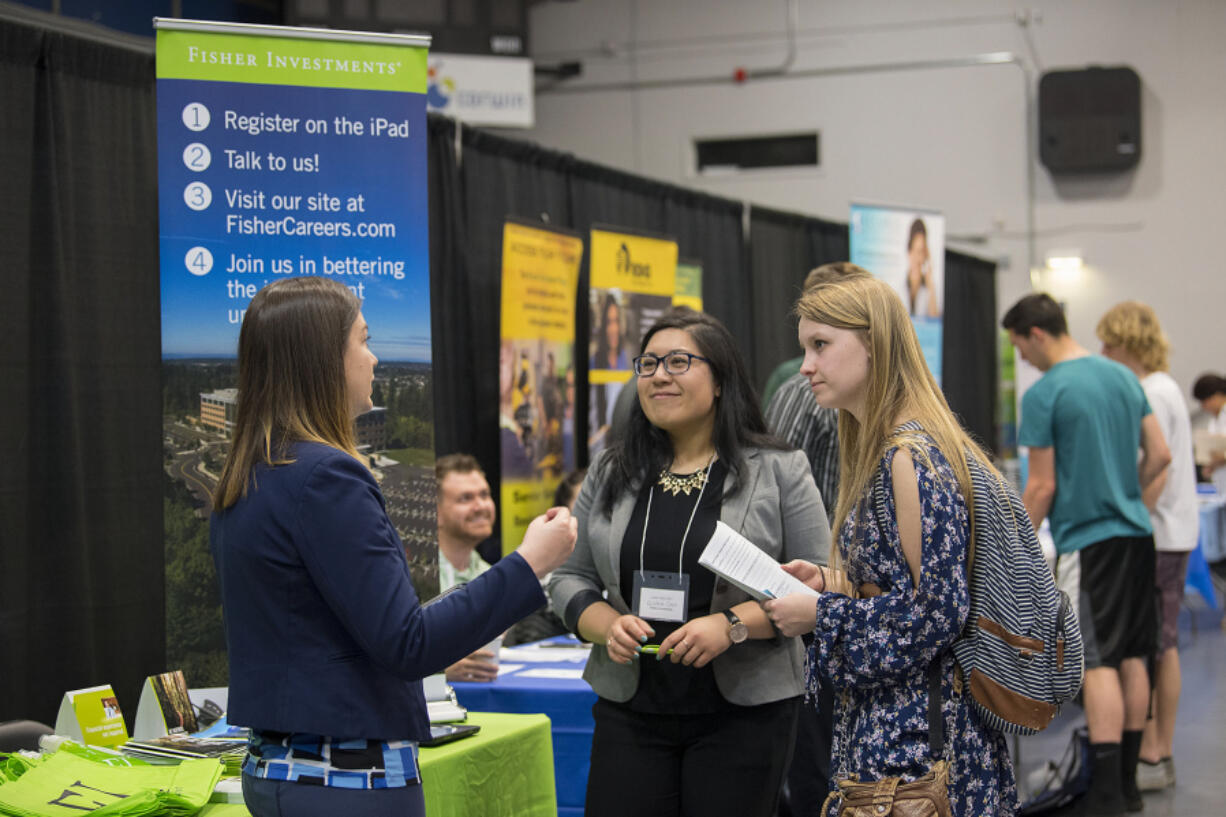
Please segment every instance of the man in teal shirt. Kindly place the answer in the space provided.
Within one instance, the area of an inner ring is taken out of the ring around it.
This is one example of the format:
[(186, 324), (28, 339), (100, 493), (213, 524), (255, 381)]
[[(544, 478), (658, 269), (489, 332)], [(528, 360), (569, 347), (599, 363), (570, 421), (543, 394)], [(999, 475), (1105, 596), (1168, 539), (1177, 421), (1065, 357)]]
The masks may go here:
[(1093, 756), (1092, 785), (1079, 814), (1112, 815), (1142, 809), (1134, 777), (1150, 694), (1145, 660), (1156, 651), (1157, 623), (1153, 593), (1155, 556), (1150, 518), (1141, 492), (1170, 462), (1170, 452), (1136, 375), (1122, 365), (1090, 353), (1069, 336), (1063, 310), (1048, 294), (1028, 295), (1008, 310), (1002, 322), (1021, 357), (1045, 373), (1023, 398), (1018, 444), (1029, 447), (1028, 478), (1023, 498), (1035, 529), (1049, 516), (1058, 554), (1057, 579), (1077, 607), (1085, 648), (1084, 702)]

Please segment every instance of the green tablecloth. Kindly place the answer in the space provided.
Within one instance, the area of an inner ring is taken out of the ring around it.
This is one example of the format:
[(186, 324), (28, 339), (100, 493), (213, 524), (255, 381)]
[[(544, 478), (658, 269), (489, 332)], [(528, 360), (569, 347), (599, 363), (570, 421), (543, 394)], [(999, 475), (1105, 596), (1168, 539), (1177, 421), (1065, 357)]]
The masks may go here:
[[(427, 817), (557, 817), (550, 723), (545, 715), (471, 712), (467, 723), (480, 724), (482, 730), (474, 736), (436, 747), (424, 747), (420, 753)], [(209, 804), (198, 813), (199, 817), (248, 817), (246, 807), (239, 805)]]

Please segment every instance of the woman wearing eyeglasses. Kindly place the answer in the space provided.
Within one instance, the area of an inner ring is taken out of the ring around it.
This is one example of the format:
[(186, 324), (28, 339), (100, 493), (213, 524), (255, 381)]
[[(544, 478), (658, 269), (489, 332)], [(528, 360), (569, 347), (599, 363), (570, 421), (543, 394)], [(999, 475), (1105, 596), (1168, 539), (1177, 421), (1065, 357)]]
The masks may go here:
[(773, 815), (791, 747), (803, 683), (802, 649), (798, 640), (780, 636), (752, 597), (697, 564), (699, 556), (721, 520), (779, 562), (794, 559), (825, 562), (831, 533), (804, 453), (786, 450), (767, 432), (756, 397), (730, 334), (720, 322), (702, 313), (680, 307), (667, 313), (647, 332), (633, 366), (639, 400), (626, 423), (614, 428), (607, 448), (593, 461), (575, 507), (580, 532), (572, 558), (554, 573), (549, 590), (554, 608), (571, 630), (595, 644), (584, 675), (598, 695), (585, 813), (590, 817), (633, 814), (699, 814)]

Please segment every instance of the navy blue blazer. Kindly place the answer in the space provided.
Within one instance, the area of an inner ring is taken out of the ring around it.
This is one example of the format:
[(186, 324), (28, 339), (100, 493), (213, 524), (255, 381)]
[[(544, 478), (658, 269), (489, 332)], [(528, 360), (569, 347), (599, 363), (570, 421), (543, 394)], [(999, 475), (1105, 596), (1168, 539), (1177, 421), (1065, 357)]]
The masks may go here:
[(256, 468), (246, 497), (211, 518), (210, 545), (220, 581), (229, 657), (229, 722), (264, 730), (386, 740), (422, 740), (430, 734), (421, 680), (466, 656), (545, 603), (540, 584), (525, 560), (513, 553), (466, 586), (423, 609), (411, 583), (408, 563), (373, 474), (348, 454), (320, 443), (295, 443), (290, 449), (293, 464)]

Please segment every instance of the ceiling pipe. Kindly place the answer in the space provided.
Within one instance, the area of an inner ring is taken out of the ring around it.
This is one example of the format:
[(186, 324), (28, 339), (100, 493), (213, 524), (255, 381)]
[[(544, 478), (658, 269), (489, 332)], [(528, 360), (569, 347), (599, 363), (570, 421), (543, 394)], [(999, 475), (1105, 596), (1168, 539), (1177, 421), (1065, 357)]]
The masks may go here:
[(733, 79), (740, 84), (750, 79), (760, 79), (787, 75), (795, 61), (797, 53), (797, 34), (799, 13), (798, 8), (798, 0), (786, 0), (786, 43), (787, 49), (785, 57), (781, 64), (773, 68), (755, 69), (736, 68), (733, 73)]

